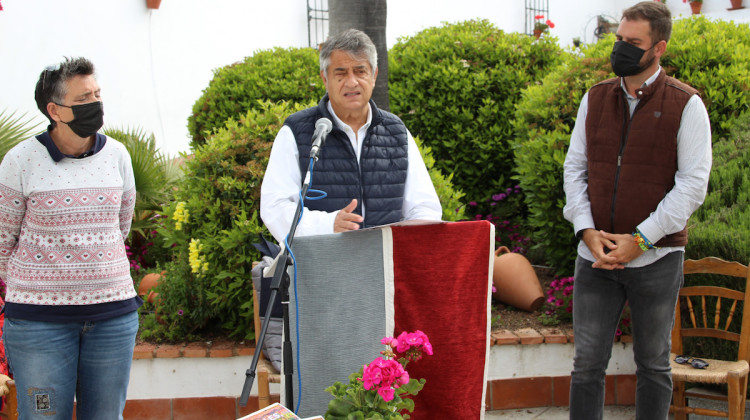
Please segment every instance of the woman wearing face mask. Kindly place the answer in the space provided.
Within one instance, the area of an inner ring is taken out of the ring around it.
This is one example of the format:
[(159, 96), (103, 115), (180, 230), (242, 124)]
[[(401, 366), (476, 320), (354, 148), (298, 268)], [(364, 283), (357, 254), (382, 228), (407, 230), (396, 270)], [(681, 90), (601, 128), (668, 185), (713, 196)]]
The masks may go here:
[(130, 156), (122, 144), (97, 132), (103, 126), (103, 107), (93, 64), (85, 58), (75, 58), (47, 68), (40, 75), (34, 94), (38, 108), (51, 121), (46, 131), (22, 142), (8, 152), (0, 165), (0, 277), (7, 283), (4, 338), (9, 362), (18, 390), (19, 419), (71, 419), (75, 397), (77, 419), (122, 419), (138, 322), (137, 309), (142, 303), (134, 290), (124, 243), (131, 225), (136, 193)]

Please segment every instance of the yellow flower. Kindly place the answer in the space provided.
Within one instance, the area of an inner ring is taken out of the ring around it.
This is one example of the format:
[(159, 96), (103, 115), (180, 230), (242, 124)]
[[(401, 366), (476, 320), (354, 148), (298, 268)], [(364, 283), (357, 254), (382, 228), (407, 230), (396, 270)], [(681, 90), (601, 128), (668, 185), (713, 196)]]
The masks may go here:
[(208, 267), (208, 263), (204, 261), (204, 258), (200, 254), (201, 249), (202, 251), (203, 246), (198, 239), (191, 238), (191, 241), (189, 245), (189, 263), (191, 267), (191, 271), (194, 273), (204, 272)]
[(183, 223), (187, 223), (189, 219), (189, 210), (185, 207), (186, 203), (184, 202), (178, 202), (176, 206), (175, 211), (172, 218), (176, 221), (175, 228), (177, 230), (182, 230)]

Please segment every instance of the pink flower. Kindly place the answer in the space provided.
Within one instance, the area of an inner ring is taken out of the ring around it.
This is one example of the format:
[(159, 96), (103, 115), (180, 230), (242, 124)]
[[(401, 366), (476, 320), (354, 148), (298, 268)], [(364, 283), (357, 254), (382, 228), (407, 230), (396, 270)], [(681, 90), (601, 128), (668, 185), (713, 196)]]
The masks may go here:
[(395, 338), (391, 337), (383, 337), (385, 338), (381, 339), (381, 344), (386, 345), (390, 345), (388, 346), (394, 347), (398, 345), (398, 342)]
[(383, 399), (383, 400), (387, 402), (393, 400), (395, 392), (393, 388), (387, 387), (382, 387), (378, 388), (377, 392)]
[(371, 390), (377, 388), (377, 393), (382, 397), (384, 401), (391, 401), (395, 395), (394, 390), (409, 382), (409, 376), (402, 365), (397, 361), (390, 359), (377, 358), (363, 368), (362, 382), (363, 381), (365, 390)]
[(552, 21), (548, 19), (547, 21), (546, 19), (546, 23), (550, 28), (554, 28), (555, 26), (555, 25)]
[(377, 361), (379, 360), (382, 361), (382, 358), (378, 358), (369, 364), (364, 366), (363, 371), (362, 380), (363, 380), (365, 389), (369, 390), (373, 389), (376, 385), (380, 384), (382, 380), (382, 374), (381, 369), (378, 365)]

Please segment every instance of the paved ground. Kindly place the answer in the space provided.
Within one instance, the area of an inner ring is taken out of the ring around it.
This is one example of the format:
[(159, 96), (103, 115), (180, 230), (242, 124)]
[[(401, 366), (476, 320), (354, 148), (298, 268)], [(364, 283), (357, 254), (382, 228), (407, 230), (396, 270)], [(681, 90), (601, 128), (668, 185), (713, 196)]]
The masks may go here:
[[(519, 420), (523, 419), (528, 420), (534, 419), (555, 420), (567, 420), (569, 417), (568, 407), (539, 407), (533, 408), (514, 409), (486, 411), (485, 420), (499, 420), (512, 419)], [(605, 406), (603, 417), (608, 420), (630, 420), (635, 419), (635, 406)]]

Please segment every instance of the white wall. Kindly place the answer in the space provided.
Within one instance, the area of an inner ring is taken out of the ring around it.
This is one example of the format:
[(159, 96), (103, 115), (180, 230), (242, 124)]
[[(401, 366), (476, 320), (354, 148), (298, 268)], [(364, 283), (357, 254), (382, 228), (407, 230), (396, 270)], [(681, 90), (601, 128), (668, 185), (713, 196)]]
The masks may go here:
[[(188, 151), (187, 119), (195, 102), (212, 77), (212, 70), (238, 61), (258, 50), (274, 47), (302, 47), (307, 45), (306, 0), (163, 0), (159, 10), (149, 11), (143, 0), (4, 0), (0, 18), (0, 108), (28, 112), (46, 125), (33, 100), (33, 89), (40, 73), (45, 66), (61, 61), (63, 57), (85, 56), (95, 63), (105, 103), (105, 123), (109, 126), (137, 126), (154, 133), (162, 151), (172, 156)], [(488, 19), (506, 32), (524, 31), (524, 0), (400, 0), (389, 2), (387, 32), (389, 48), (401, 37), (412, 35), (427, 27), (474, 18)], [(570, 45), (574, 37), (580, 37), (583, 42), (592, 42), (597, 15), (603, 14), (617, 21), (622, 10), (638, 0), (580, 0), (574, 4), (564, 0), (550, 0), (549, 18), (557, 25), (550, 33), (559, 38), (561, 45)], [(713, 17), (746, 21), (750, 20), (750, 9), (728, 13), (729, 0), (709, 0), (704, 3), (704, 12)], [(690, 13), (689, 6), (678, 0), (667, 0), (674, 15)]]

